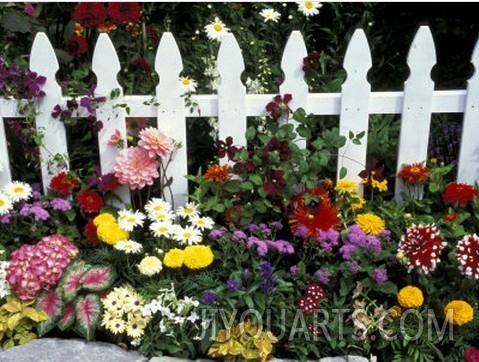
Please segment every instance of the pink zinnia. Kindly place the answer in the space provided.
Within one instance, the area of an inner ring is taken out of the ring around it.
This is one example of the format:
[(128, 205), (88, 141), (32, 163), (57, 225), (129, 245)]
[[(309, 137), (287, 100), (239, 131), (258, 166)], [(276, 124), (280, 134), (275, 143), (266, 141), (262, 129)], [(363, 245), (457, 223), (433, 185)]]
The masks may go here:
[(147, 185), (152, 185), (154, 178), (159, 177), (158, 169), (159, 165), (158, 161), (154, 158), (151, 158), (148, 151), (140, 147), (130, 147), (125, 149), (121, 150), (114, 167), (115, 175), (121, 184), (129, 184), (132, 189), (140, 189)]
[(150, 157), (154, 157), (157, 155), (163, 159), (167, 157), (169, 153), (173, 150), (174, 146), (172, 140), (156, 128), (150, 127), (140, 131), (139, 135), (140, 139), (137, 144), (149, 152)]

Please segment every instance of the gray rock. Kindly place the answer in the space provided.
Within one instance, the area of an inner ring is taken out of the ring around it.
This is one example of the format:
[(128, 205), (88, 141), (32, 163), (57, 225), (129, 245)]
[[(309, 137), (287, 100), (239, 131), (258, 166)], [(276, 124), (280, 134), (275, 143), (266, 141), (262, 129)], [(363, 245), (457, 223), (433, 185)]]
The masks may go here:
[(344, 356), (342, 357), (328, 357), (319, 359), (319, 361), (317, 362), (368, 362), (368, 359), (364, 357), (356, 356)]
[(112, 344), (101, 342), (89, 342), (79, 339), (42, 338), (33, 340), (24, 345), (13, 347), (5, 351), (0, 352), (0, 361), (5, 362), (91, 362), (145, 362), (149, 360), (135, 351), (129, 351)]

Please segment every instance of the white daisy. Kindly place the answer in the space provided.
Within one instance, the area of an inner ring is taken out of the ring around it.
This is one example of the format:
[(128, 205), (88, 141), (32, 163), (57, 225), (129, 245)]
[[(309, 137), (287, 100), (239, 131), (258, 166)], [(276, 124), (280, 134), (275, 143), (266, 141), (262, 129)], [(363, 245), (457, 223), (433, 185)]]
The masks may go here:
[(4, 215), (8, 213), (13, 209), (13, 205), (12, 201), (9, 196), (2, 192), (0, 192), (0, 215)]
[(298, 7), (298, 11), (299, 11), (304, 15), (307, 17), (319, 14), (319, 10), (318, 9), (322, 7), (322, 4), (318, 1), (306, 1), (304, 2), (297, 2)]
[(157, 237), (163, 236), (168, 237), (172, 235), (173, 231), (173, 224), (169, 221), (156, 221), (151, 224), (149, 228), (153, 233), (154, 236)]
[(200, 230), (211, 229), (212, 229), (214, 225), (214, 221), (212, 218), (208, 217), (203, 217), (197, 216), (199, 217), (192, 217), (191, 220), (192, 225), (193, 225), (200, 229)]
[(280, 18), (281, 14), (273, 9), (269, 8), (267, 9), (263, 9), (260, 13), (260, 15), (264, 18), (264, 22), (270, 21), (277, 22), (278, 22), (279, 18)]
[(197, 83), (195, 80), (188, 77), (180, 77), (180, 84), (182, 88), (185, 93), (191, 93), (196, 91)]
[(125, 252), (127, 254), (136, 254), (142, 252), (143, 248), (142, 244), (139, 243), (132, 240), (124, 240), (117, 242), (114, 246), (115, 249)]
[(224, 23), (217, 17), (216, 17), (214, 21), (204, 27), (208, 39), (213, 40), (221, 41), (226, 34), (229, 33), (230, 29), (226, 27)]
[(14, 181), (9, 183), (4, 187), (4, 191), (6, 195), (10, 198), (12, 202), (18, 202), (16, 201), (26, 200), (31, 197), (32, 193), (32, 189), (30, 185), (26, 183), (18, 181)]
[(189, 218), (199, 217), (198, 207), (199, 205), (193, 202), (188, 202), (185, 206), (181, 206), (177, 208), (176, 213), (179, 216)]
[(123, 210), (119, 211), (118, 215), (118, 223), (120, 227), (121, 228), (126, 231), (133, 231), (133, 229), (137, 226), (142, 226), (144, 220), (146, 216), (138, 210), (135, 211), (127, 210)]
[(154, 222), (169, 222), (171, 223), (175, 218), (175, 214), (174, 212), (170, 210), (171, 211), (160, 211), (153, 214), (149, 215), (150, 220)]
[(201, 243), (202, 239), (203, 239), (201, 231), (198, 228), (194, 227), (186, 226), (185, 228), (181, 227), (175, 228), (175, 232), (173, 236), (175, 240), (179, 241), (179, 243), (183, 245), (186, 244), (191, 245)]
[(147, 202), (145, 206), (145, 210), (148, 215), (152, 215), (158, 212), (162, 212), (169, 211), (173, 208), (172, 207), (170, 203), (160, 198), (152, 198)]

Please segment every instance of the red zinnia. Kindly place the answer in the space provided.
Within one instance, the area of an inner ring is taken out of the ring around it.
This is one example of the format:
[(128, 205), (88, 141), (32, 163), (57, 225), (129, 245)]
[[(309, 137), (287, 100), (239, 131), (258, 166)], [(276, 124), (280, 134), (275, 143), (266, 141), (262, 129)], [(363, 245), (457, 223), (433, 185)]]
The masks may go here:
[(473, 198), (479, 196), (479, 192), (476, 188), (471, 185), (463, 183), (456, 182), (452, 182), (446, 185), (444, 193), (442, 195), (443, 200), (447, 203), (454, 205), (465, 206), (469, 202), (473, 200)]
[(79, 3), (75, 8), (73, 15), (74, 20), (79, 23), (86, 28), (92, 28), (97, 26), (101, 24), (105, 21), (106, 17), (106, 11), (102, 3), (96, 2), (87, 2), (85, 3)]
[[(330, 229), (335, 229), (339, 224), (338, 211), (337, 209), (329, 197), (329, 192), (321, 187), (316, 188), (301, 194), (294, 209), (293, 214), (289, 222), (293, 233), (301, 226), (306, 227), (307, 231), (307, 237), (316, 237), (319, 235), (319, 231), (326, 231)], [(305, 198), (305, 194), (309, 195), (308, 200), (315, 200), (306, 204)], [(313, 197), (317, 197), (317, 202)]]
[(86, 40), (84, 36), (73, 33), (69, 38), (66, 43), (66, 49), (71, 56), (75, 57), (79, 57), (87, 52), (88, 48), (88, 45)]
[(424, 184), (430, 177), (429, 170), (426, 166), (421, 163), (412, 163), (414, 164), (404, 165), (400, 171), (397, 175), (397, 177), (403, 179), (407, 185), (420, 184)]
[(86, 213), (96, 213), (100, 211), (104, 204), (102, 197), (97, 193), (93, 191), (89, 190), (81, 191), (77, 196), (77, 200), (82, 208)]
[(421, 269), (427, 274), (435, 269), (437, 264), (440, 262), (440, 254), (447, 243), (442, 241), (442, 237), (436, 229), (435, 225), (417, 225), (413, 224), (402, 237), (398, 245), (398, 251), (404, 254), (407, 259), (408, 267), (409, 272), (415, 268)]
[(112, 2), (108, 4), (108, 12), (110, 17), (113, 22), (119, 25), (123, 25), (131, 22), (134, 23), (139, 23), (141, 15), (141, 10), (140, 5), (136, 2)]
[(456, 249), (456, 258), (460, 266), (458, 267), (462, 274), (469, 278), (479, 279), (479, 238), (476, 234), (464, 236), (458, 243)]
[(84, 228), (84, 235), (85, 237), (89, 242), (92, 247), (96, 247), (100, 245), (100, 241), (97, 234), (97, 228), (94, 223), (92, 218), (90, 218)]
[(56, 175), (51, 179), (49, 187), (52, 190), (60, 193), (64, 196), (68, 196), (72, 190), (78, 188), (80, 185), (77, 179), (73, 176), (65, 171), (62, 171)]

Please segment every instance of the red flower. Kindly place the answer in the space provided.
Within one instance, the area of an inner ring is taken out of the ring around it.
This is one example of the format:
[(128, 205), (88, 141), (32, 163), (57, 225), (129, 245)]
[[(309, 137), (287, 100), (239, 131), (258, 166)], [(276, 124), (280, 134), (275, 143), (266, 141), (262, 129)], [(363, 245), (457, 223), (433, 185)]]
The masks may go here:
[(227, 165), (209, 165), (204, 175), (204, 179), (212, 181), (221, 184), (227, 180), (229, 179), (230, 173), (229, 166)]
[(101, 196), (95, 192), (90, 190), (86, 190), (81, 192), (77, 195), (77, 200), (82, 208), (86, 213), (96, 213), (100, 211), (104, 204), (103, 200)]
[(75, 8), (73, 15), (74, 20), (79, 23), (86, 28), (92, 28), (97, 26), (101, 24), (105, 21), (107, 13), (102, 3), (96, 2), (88, 2), (84, 3), (79, 3)]
[(226, 225), (227, 224), (240, 224), (242, 220), (243, 215), (241, 206), (237, 205), (236, 205), (226, 209), (224, 217)]
[(429, 169), (421, 163), (412, 163), (414, 164), (404, 165), (400, 171), (397, 175), (397, 177), (403, 179), (407, 185), (420, 184), (424, 184), (430, 177), (429, 173)]
[(266, 106), (266, 111), (268, 111), (273, 120), (278, 121), (280, 118), (285, 117), (287, 118), (292, 111), (288, 105), (288, 104), (292, 99), (292, 94), (285, 94), (283, 98), (279, 95), (275, 96), (272, 102), (268, 103)]
[[(300, 195), (294, 209), (293, 214), (289, 222), (293, 234), (301, 225), (307, 229), (306, 237), (316, 237), (319, 235), (319, 231), (326, 231), (332, 228), (336, 228), (339, 224), (338, 211), (337, 209), (329, 197), (329, 193), (325, 188), (319, 187), (315, 189), (307, 191)], [(306, 199), (311, 201), (307, 204)]]
[(456, 258), (460, 266), (458, 267), (462, 274), (469, 278), (479, 279), (479, 238), (476, 234), (464, 236), (458, 243), (456, 249)]
[(79, 57), (86, 53), (88, 49), (88, 45), (86, 39), (81, 35), (75, 34), (77, 33), (73, 33), (69, 38), (66, 43), (66, 49), (71, 56), (75, 57)]
[(440, 262), (440, 256), (441, 252), (447, 243), (442, 241), (442, 237), (436, 229), (435, 225), (417, 225), (413, 224), (402, 237), (398, 245), (398, 251), (404, 254), (407, 259), (408, 267), (408, 272), (416, 268), (422, 270), (427, 274), (435, 269), (437, 264)]
[(310, 296), (318, 301), (326, 299), (326, 294), (324, 290), (319, 284), (315, 283), (310, 283), (306, 288), (306, 295)]
[(303, 313), (308, 314), (313, 314), (318, 305), (318, 300), (308, 295), (305, 295), (300, 297), (297, 303), (297, 306)]
[(464, 351), (464, 356), (467, 362), (479, 362), (479, 349), (473, 347), (470, 347)]
[(123, 25), (131, 22), (134, 23), (139, 23), (141, 15), (141, 10), (140, 5), (136, 2), (112, 2), (108, 4), (108, 12), (110, 17), (113, 22), (119, 25)]
[(447, 203), (454, 205), (465, 206), (467, 203), (472, 201), (474, 197), (479, 196), (479, 192), (476, 188), (471, 185), (463, 183), (456, 182), (452, 182), (446, 185), (444, 193), (442, 195), (443, 200)]
[(216, 141), (215, 145), (217, 150), (217, 154), (219, 158), (224, 158), (222, 157), (228, 156), (229, 161), (230, 160), (234, 160), (235, 155), (242, 149), (238, 147), (233, 145), (233, 138), (229, 135), (225, 140), (225, 141), (220, 140)]
[(365, 168), (366, 169), (362, 171), (357, 175), (359, 176), (363, 179), (367, 179), (366, 185), (370, 185), (373, 179), (379, 182), (380, 182), (384, 181), (384, 177), (382, 174), (384, 170), (384, 164), (382, 164), (375, 158), (373, 158), (372, 163)]
[(320, 63), (319, 58), (320, 60), (320, 53), (316, 51), (311, 52), (307, 57), (303, 58), (303, 71), (306, 73), (312, 70), (317, 70), (319, 69), (321, 64)]
[(263, 186), (264, 190), (271, 196), (276, 196), (286, 184), (286, 182), (284, 178), (284, 173), (286, 173), (282, 170), (274, 170), (276, 171), (269, 172), (267, 175), (267, 181)]
[(148, 78), (149, 76), (150, 78), (152, 70), (150, 66), (147, 62), (143, 57), (138, 57), (130, 62), (130, 66), (134, 68), (138, 67), (143, 69), (143, 70)]
[(84, 235), (85, 237), (89, 242), (92, 247), (96, 247), (100, 245), (100, 241), (97, 235), (97, 227), (95, 226), (92, 218), (90, 218), (85, 226), (84, 231)]
[(442, 218), (442, 220), (451, 222), (455, 221), (458, 217), (458, 214), (454, 212), (449, 212), (445, 214), (444, 214)]
[(288, 141), (283, 140), (283, 141), (278, 140), (278, 138), (274, 137), (272, 137), (266, 146), (264, 146), (261, 150), (262, 153), (264, 157), (269, 157), (270, 152), (271, 153), (276, 153), (279, 157), (280, 160), (287, 160), (291, 155), (291, 150), (290, 150)]
[(78, 180), (73, 176), (64, 171), (62, 171), (53, 177), (50, 182), (49, 188), (55, 191), (60, 193), (64, 196), (68, 196), (73, 189), (77, 189), (80, 185)]

